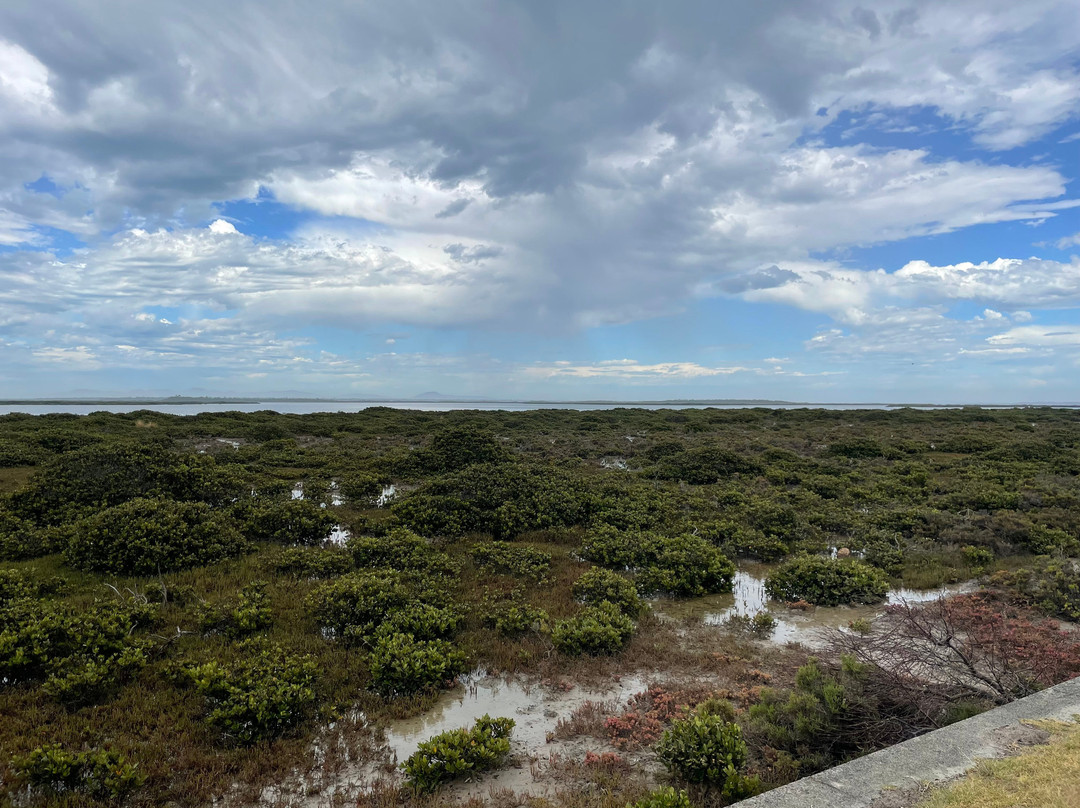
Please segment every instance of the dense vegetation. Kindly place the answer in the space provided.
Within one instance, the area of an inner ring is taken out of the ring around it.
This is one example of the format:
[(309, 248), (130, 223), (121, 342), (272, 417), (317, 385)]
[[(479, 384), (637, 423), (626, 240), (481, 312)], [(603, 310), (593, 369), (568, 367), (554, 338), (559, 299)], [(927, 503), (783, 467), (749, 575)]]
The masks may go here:
[[(648, 734), (670, 770), (677, 789), (632, 794), (620, 803), (683, 805), (705, 793), (724, 799), (812, 771), (1080, 672), (1080, 656), (1041, 616), (1076, 621), (1080, 609), (1080, 413), (1050, 409), (922, 411), (635, 410), (429, 413), (372, 408), (357, 414), (212, 413), (182, 418), (152, 412), (0, 418), (0, 803), (18, 793), (32, 804), (92, 805), (122, 798), (132, 805), (204, 804), (242, 783), (254, 793), (299, 765), (318, 729), (360, 711), (376, 720), (421, 711), (460, 674), (473, 668), (557, 678), (633, 665), (674, 666), (691, 654), (650, 610), (647, 601), (730, 593), (738, 560), (775, 563), (767, 590), (779, 600), (817, 604), (880, 603), (890, 586), (931, 587), (984, 575), (999, 595), (933, 610), (889, 610), (873, 630), (849, 632), (830, 654), (764, 689), (739, 682), (739, 716), (656, 711)], [(929, 692), (902, 678), (901, 639), (954, 626), (981, 667)], [(736, 639), (729, 649), (698, 651), (702, 670), (717, 671), (751, 655), (754, 639)], [(412, 779), (421, 791), (446, 779), (433, 753)], [(1000, 692), (965, 681), (988, 670), (1008, 685)], [(491, 760), (501, 760), (504, 736), (491, 736)], [(626, 470), (600, 464), (610, 456), (626, 459)], [(868, 660), (895, 659), (895, 670)]]

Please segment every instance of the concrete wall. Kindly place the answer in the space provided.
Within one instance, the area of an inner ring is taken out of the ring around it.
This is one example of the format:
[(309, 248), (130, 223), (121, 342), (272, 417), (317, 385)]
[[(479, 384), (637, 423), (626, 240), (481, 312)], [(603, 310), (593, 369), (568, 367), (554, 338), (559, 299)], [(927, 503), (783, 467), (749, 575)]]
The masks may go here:
[(955, 777), (970, 769), (979, 758), (1000, 757), (1023, 736), (1018, 731), (1022, 720), (1041, 719), (1070, 720), (1080, 716), (1080, 677), (1012, 703), (869, 755), (739, 803), (740, 808), (866, 808), (878, 798), (900, 789), (910, 789), (923, 783)]

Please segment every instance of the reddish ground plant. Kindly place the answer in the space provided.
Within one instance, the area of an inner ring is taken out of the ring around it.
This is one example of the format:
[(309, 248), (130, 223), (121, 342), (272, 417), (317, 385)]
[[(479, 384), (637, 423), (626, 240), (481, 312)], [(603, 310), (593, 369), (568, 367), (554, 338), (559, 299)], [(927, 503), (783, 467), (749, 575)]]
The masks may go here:
[(620, 772), (629, 771), (630, 767), (629, 763), (620, 754), (608, 752), (598, 753), (591, 751), (587, 751), (583, 760), (583, 765), (592, 768), (613, 772), (619, 771)]
[(617, 748), (623, 750), (633, 750), (655, 743), (673, 719), (683, 714), (691, 707), (709, 698), (727, 694), (718, 694), (713, 689), (697, 688), (673, 690), (654, 685), (630, 698), (623, 713), (617, 716), (611, 716), (604, 722), (611, 743)]

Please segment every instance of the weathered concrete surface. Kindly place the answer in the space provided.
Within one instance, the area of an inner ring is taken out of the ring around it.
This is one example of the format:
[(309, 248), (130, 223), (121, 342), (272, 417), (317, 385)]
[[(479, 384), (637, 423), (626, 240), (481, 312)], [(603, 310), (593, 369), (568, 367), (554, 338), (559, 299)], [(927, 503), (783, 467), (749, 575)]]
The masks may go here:
[(924, 783), (952, 778), (969, 770), (979, 758), (1001, 757), (1016, 740), (1016, 734), (1006, 729), (1016, 727), (1022, 720), (1041, 719), (1071, 720), (1080, 714), (1080, 677), (1012, 703), (801, 780), (739, 803), (740, 808), (867, 808), (885, 790), (908, 789)]

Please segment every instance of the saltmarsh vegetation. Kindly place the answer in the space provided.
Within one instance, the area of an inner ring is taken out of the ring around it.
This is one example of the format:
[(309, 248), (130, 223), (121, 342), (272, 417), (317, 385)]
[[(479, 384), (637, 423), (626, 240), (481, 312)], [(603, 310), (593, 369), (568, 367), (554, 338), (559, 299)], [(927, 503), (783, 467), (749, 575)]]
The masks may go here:
[[(376, 720), (423, 710), (460, 674), (475, 667), (571, 682), (576, 676), (692, 664), (699, 673), (731, 672), (730, 707), (713, 711), (689, 696), (675, 709), (651, 689), (649, 717), (624, 718), (629, 738), (648, 735), (673, 782), (650, 795), (608, 766), (603, 784), (621, 805), (713, 804), (805, 774), (1080, 673), (1080, 650), (1050, 621), (1080, 618), (1080, 413), (1048, 409), (863, 412), (744, 410), (428, 413), (372, 408), (357, 414), (210, 413), (184, 418), (154, 413), (0, 417), (0, 802), (19, 792), (34, 805), (205, 804), (227, 792), (248, 800), (307, 760), (313, 737), (357, 710)], [(779, 654), (769, 673), (750, 669), (758, 630), (720, 631), (722, 643), (685, 644), (650, 613), (648, 600), (730, 593), (739, 558), (775, 563), (768, 586), (775, 599), (819, 604), (880, 603), (890, 586), (931, 587), (984, 575), (999, 594), (937, 607), (891, 606), (882, 618), (841, 636), (816, 660)], [(505, 761), (509, 730), (500, 719), (486, 719), (412, 756), (410, 801), (456, 777)], [(922, 638), (945, 633), (956, 641), (947, 679), (928, 686), (907, 676)], [(379, 507), (379, 494), (390, 483), (399, 491), (390, 506)], [(628, 470), (603, 468), (601, 459), (626, 457)], [(327, 541), (338, 525), (350, 536), (343, 546)]]

